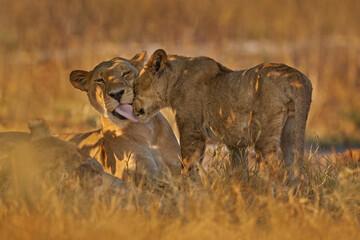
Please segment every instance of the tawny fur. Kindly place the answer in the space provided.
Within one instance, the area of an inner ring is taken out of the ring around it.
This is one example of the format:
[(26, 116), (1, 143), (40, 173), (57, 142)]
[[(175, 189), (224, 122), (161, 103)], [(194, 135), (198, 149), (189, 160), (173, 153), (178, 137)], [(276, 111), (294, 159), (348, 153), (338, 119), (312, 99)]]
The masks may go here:
[(167, 54), (163, 49), (155, 51), (135, 82), (134, 88), (135, 92), (134, 111), (141, 121), (145, 122), (162, 108), (169, 107), (173, 109), (180, 135), (181, 152), (183, 165), (181, 171), (186, 172), (196, 160), (202, 161), (204, 154), (206, 137), (210, 137), (226, 144), (232, 155), (232, 162), (234, 166), (240, 166), (246, 170), (247, 164), (244, 150), (249, 146), (254, 146), (256, 151), (264, 158), (270, 160), (274, 158), (279, 146), (284, 154), (285, 163), (289, 169), (290, 180), (301, 176), (305, 128), (311, 101), (312, 87), (310, 80), (303, 74), (297, 70), (283, 64), (264, 63), (250, 69), (237, 71), (230, 70), (209, 57), (200, 57), (192, 58)]
[(113, 190), (117, 192), (126, 190), (127, 186), (125, 182), (105, 172), (100, 164), (88, 155), (81, 151), (75, 144), (61, 140), (50, 135), (49, 129), (46, 123), (43, 119), (30, 120), (29, 125), (31, 140), (23, 143), (18, 142), (17, 146), (15, 147), (5, 155), (0, 156), (0, 161), (1, 171), (4, 175), (9, 177), (9, 183), (15, 182), (19, 184), (18, 188), (22, 188), (26, 191), (33, 194), (37, 190), (43, 186), (52, 187), (56, 186), (60, 188), (64, 188), (67, 182), (79, 179), (82, 187), (88, 190)]
[[(152, 177), (159, 177), (169, 170), (175, 175), (179, 175), (181, 167), (180, 158), (180, 148), (176, 138), (169, 124), (163, 115), (160, 113), (155, 114), (150, 120), (144, 123), (134, 123), (128, 120), (122, 120), (112, 115), (112, 111), (120, 104), (131, 104), (133, 100), (133, 83), (144, 63), (146, 52), (143, 52), (136, 55), (130, 60), (122, 58), (115, 58), (109, 61), (102, 62), (91, 71), (83, 71), (79, 70), (73, 71), (70, 75), (70, 80), (74, 87), (87, 92), (89, 100), (92, 105), (101, 115), (102, 128), (93, 132), (69, 136), (61, 135), (61, 138), (75, 142), (83, 150), (88, 153), (102, 164), (106, 171), (122, 179), (130, 178), (135, 179), (141, 179), (144, 175)], [(109, 95), (118, 91), (124, 89), (124, 93), (119, 102)]]

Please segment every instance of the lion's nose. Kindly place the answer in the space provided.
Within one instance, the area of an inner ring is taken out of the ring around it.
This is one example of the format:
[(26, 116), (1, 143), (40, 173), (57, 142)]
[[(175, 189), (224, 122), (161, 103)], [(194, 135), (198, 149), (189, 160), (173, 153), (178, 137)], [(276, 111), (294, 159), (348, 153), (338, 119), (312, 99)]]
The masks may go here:
[(140, 102), (135, 100), (133, 103), (134, 112), (136, 116), (139, 116), (145, 114), (145, 111), (144, 110), (139, 103)]
[(120, 102), (120, 100), (123, 95), (125, 91), (126, 90), (121, 89), (123, 90), (121, 90), (117, 92), (111, 93), (108, 95), (119, 102)]
[(145, 112), (143, 108), (142, 108), (137, 112), (136, 116), (139, 116), (145, 114)]

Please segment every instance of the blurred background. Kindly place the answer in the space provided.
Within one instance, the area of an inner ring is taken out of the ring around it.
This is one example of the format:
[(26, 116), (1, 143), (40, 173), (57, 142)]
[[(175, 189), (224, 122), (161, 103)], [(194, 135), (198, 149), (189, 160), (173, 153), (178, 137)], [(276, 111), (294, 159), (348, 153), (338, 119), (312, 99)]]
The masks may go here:
[(19, 130), (27, 131), (27, 120), (36, 117), (43, 117), (49, 122), (53, 133), (87, 131), (100, 127), (100, 117), (89, 104), (85, 93), (73, 88), (68, 79), (69, 73), (76, 69), (91, 70), (100, 62), (118, 56), (129, 58), (143, 50), (147, 50), (149, 55), (158, 48), (163, 48), (169, 53), (191, 56), (205, 55), (213, 58), (232, 69), (242, 69), (252, 67), (264, 61), (285, 63), (298, 69), (310, 78), (313, 84), (313, 101), (307, 128), (308, 143), (316, 141), (321, 144), (343, 146), (360, 144), (360, 0), (329, 0), (325, 1), (307, 0), (175, 0), (171, 1), (151, 0), (64, 0), (60, 1), (40, 0), (0, 0), (0, 131)]

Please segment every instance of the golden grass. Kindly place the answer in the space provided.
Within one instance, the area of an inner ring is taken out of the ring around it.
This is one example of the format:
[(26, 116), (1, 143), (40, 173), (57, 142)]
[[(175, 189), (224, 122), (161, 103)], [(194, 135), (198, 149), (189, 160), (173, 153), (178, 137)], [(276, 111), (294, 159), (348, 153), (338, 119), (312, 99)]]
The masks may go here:
[[(344, 165), (336, 170), (333, 162), (329, 161), (326, 165), (316, 167), (310, 162), (320, 160), (314, 155), (310, 155), (305, 164), (305, 183), (296, 194), (282, 183), (280, 175), (268, 180), (255, 171), (251, 171), (249, 180), (245, 183), (238, 179), (238, 172), (230, 170), (226, 158), (214, 158), (208, 169), (200, 171), (200, 179), (196, 182), (186, 179), (181, 180), (169, 178), (160, 179), (156, 184), (148, 184), (141, 186), (139, 191), (131, 191), (126, 195), (110, 193), (90, 195), (75, 186), (59, 194), (54, 187), (43, 188), (41, 193), (28, 197), (20, 188), (3, 186), (4, 181), (0, 183), (0, 239), (7, 239), (175, 239), (308, 239), (357, 239), (360, 233), (360, 173), (359, 169), (350, 169)], [(3, 180), (4, 175), (0, 174)], [(27, 170), (32, 171), (31, 167)]]
[(260, 0), (256, 1), (248, 0), (239, 0), (214, 1), (200, 0), (195, 2), (188, 0), (176, 0), (169, 2), (158, 0), (147, 1), (143, 0), (126, 1), (110, 0), (105, 1), (95, 0), (84, 1), (76, 0), (66, 0), (56, 3), (46, 0), (42, 0), (34, 2), (30, 0), (20, 0), (15, 3), (10, 0), (1, 0), (1, 5), (7, 7), (0, 10), (0, 18), (2, 34), (1, 44), (9, 50), (23, 48), (29, 49), (63, 47), (88, 41), (96, 42), (106, 40), (120, 42), (154, 42), (158, 43), (169, 42), (203, 42), (214, 41), (219, 42), (243, 39), (271, 39), (279, 41), (287, 40), (296, 41), (300, 39), (312, 39), (329, 35), (359, 35), (359, 3), (355, 0), (345, 0), (341, 2), (334, 0), (323, 1), (319, 0), (287, 1)]

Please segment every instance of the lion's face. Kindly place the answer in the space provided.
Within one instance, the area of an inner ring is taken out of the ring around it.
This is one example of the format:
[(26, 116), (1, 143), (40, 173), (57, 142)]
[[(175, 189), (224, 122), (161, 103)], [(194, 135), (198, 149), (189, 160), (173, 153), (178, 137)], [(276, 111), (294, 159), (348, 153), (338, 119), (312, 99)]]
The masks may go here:
[(161, 96), (165, 96), (166, 86), (166, 75), (167, 75), (165, 67), (167, 60), (167, 56), (164, 50), (156, 51), (151, 57), (149, 61), (146, 65), (141, 71), (139, 77), (135, 81), (134, 86), (135, 98), (133, 104), (134, 108), (134, 112), (138, 119), (142, 122), (146, 121), (160, 111), (165, 101)]
[(108, 61), (102, 62), (91, 71), (76, 70), (70, 73), (70, 80), (73, 86), (83, 91), (86, 91), (90, 102), (97, 111), (117, 125), (122, 126), (130, 121), (137, 122), (138, 120), (134, 114), (132, 104), (134, 96), (133, 91), (133, 87), (134, 81), (143, 65), (146, 56), (146, 52), (142, 52), (134, 56), (135, 57), (130, 60), (118, 57)]
[(145, 67), (141, 72), (139, 76), (134, 85), (135, 99), (133, 103), (134, 109), (135, 114), (140, 122), (145, 122), (159, 112), (160, 108), (160, 102), (157, 96), (157, 93), (154, 84), (154, 78), (152, 74), (148, 72), (148, 71)]

